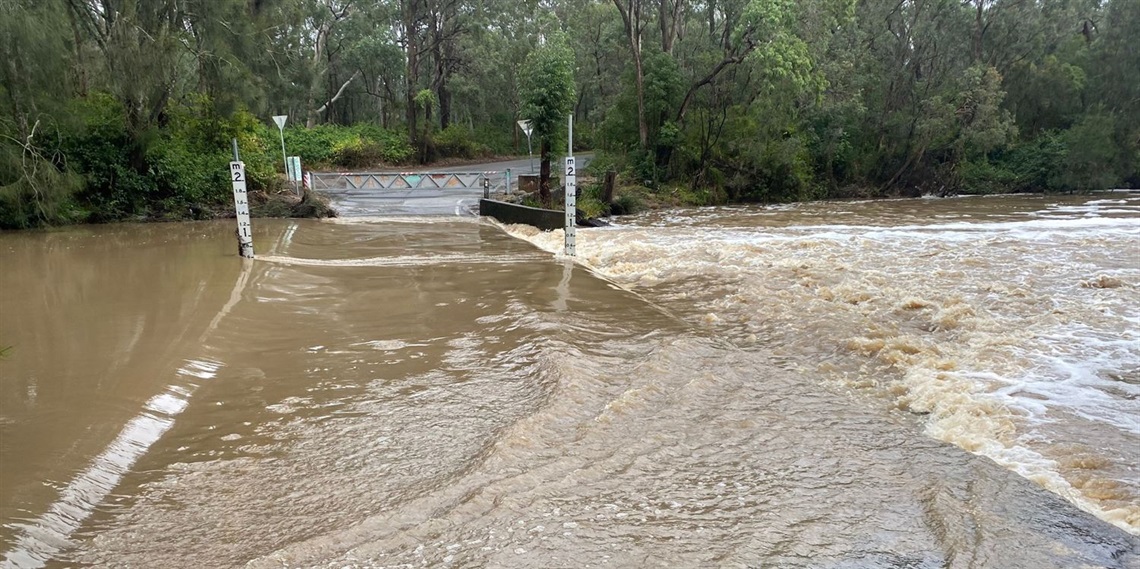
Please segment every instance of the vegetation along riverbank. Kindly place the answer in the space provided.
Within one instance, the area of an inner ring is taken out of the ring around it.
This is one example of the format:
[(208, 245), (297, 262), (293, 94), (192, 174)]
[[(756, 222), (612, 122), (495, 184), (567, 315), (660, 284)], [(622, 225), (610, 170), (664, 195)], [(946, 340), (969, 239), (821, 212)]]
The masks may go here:
[(226, 176), (230, 138), (238, 138), (252, 193), (266, 198), (265, 215), (321, 214), (282, 199), (280, 135), (268, 117), (286, 113), (285, 146), (308, 166), (340, 169), (409, 166), (442, 160), (527, 153), (527, 140), (515, 121), (529, 118), (543, 169), (565, 149), (565, 115), (575, 116), (575, 144), (599, 151), (598, 167), (619, 171), (628, 201), (699, 203), (772, 202), (838, 197), (1035, 191), (1074, 192), (1140, 185), (1140, 31), (1140, 4), (1133, 0), (1012, 2), (995, 1), (775, 0), (558, 0), (543, 3), (500, 0), (154, 0), (0, 0), (0, 229), (144, 219), (199, 219), (229, 212), (230, 189)]

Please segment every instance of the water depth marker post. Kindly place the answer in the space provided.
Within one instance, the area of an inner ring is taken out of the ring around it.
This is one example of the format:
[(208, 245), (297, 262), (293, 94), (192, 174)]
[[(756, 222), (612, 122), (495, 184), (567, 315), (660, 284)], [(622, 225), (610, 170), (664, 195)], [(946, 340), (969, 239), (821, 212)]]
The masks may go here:
[(576, 256), (576, 169), (575, 158), (568, 155), (565, 159), (565, 252), (566, 256)]
[(238, 152), (237, 139), (232, 140), (233, 147), (234, 161), (230, 162), (230, 175), (233, 190), (237, 223), (237, 234), (239, 245), (239, 255), (244, 258), (254, 258), (248, 196), (244, 163), (240, 161), (240, 157)]

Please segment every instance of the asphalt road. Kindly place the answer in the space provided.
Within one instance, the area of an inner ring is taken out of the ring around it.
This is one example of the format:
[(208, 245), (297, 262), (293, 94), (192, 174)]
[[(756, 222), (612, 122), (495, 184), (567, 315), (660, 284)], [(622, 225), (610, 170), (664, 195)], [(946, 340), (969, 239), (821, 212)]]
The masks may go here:
[[(340, 216), (454, 216), (477, 215), (478, 201), (483, 195), (482, 187), (445, 189), (429, 188), (374, 190), (355, 189), (341, 190), (319, 190), (330, 198), (332, 205)], [(399, 170), (403, 173), (453, 173), (498, 172), (491, 179), (493, 188), (502, 189), (504, 173), (507, 169), (511, 169), (513, 186), (518, 175), (531, 173), (530, 158), (434, 168)], [(579, 168), (583, 167), (593, 158), (592, 154), (578, 155)], [(561, 172), (561, 166), (552, 163), (552, 172)], [(536, 156), (534, 163), (534, 174), (538, 171), (539, 163)]]

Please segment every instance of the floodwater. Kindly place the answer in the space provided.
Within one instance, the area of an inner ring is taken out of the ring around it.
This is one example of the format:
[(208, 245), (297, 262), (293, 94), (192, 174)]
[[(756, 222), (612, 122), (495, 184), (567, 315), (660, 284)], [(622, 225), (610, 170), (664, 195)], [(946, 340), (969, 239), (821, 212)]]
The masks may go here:
[(1093, 198), (1004, 197), (697, 209), (626, 218), (613, 228), (578, 230), (578, 264), (556, 255), (562, 235), (465, 219), (255, 220), (256, 261), (238, 260), (229, 222), (94, 227), (0, 235), (0, 347), (9, 346), (0, 365), (0, 567), (818, 567), (823, 568), (1140, 567), (1140, 195), (1118, 194)]

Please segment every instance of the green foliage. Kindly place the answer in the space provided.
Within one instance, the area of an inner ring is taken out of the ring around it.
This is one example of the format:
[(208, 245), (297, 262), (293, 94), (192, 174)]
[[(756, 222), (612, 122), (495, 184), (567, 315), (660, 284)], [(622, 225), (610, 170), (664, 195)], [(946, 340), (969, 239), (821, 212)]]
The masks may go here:
[(1067, 152), (1066, 144), (1062, 136), (1056, 132), (1046, 132), (1034, 139), (1017, 145), (1008, 152), (1001, 154), (997, 158), (1003, 166), (1015, 174), (1015, 180), (1004, 188), (1004, 191), (1049, 192), (1068, 190), (1062, 179)]
[(71, 197), (82, 187), (82, 178), (45, 158), (38, 149), (32, 148), (25, 149), (13, 144), (0, 143), (0, 172), (10, 173), (0, 180), (0, 229), (23, 229), (71, 222), (76, 218)]
[(69, 165), (84, 176), (84, 188), (78, 197), (91, 212), (90, 222), (114, 221), (145, 216), (150, 212), (149, 203), (156, 197), (157, 187), (154, 181), (146, 177), (145, 151), (146, 141), (154, 135), (147, 133), (145, 138), (136, 137), (128, 132), (126, 111), (121, 103), (107, 93), (95, 93), (84, 99), (77, 100), (71, 110), (78, 124), (62, 136), (61, 147)]
[(1017, 129), (1009, 112), (1000, 107), (1005, 94), (1001, 87), (1002, 79), (996, 68), (975, 66), (967, 69), (962, 78), (962, 85), (954, 112), (959, 121), (959, 134), (955, 143), (958, 154), (967, 158), (982, 156), (1005, 146), (1017, 136)]
[[(476, 125), (470, 135), (477, 145), (485, 149), (493, 155), (498, 155), (502, 156), (516, 154), (513, 137), (513, 133), (516, 128), (512, 118), (508, 117), (497, 124), (490, 124)], [(519, 153), (523, 154), (527, 153), (525, 137), (522, 137), (521, 146)]]
[(383, 160), (383, 148), (379, 142), (371, 139), (366, 139), (358, 135), (353, 135), (336, 141), (331, 150), (331, 163), (337, 166), (350, 169), (369, 168), (377, 166)]
[(148, 178), (155, 186), (151, 213), (168, 219), (197, 218), (206, 217), (210, 207), (224, 205), (232, 196), (227, 167), (232, 156), (222, 151), (202, 152), (183, 139), (165, 138), (147, 148)]
[(597, 178), (601, 178), (607, 171), (618, 171), (623, 168), (619, 162), (619, 156), (605, 151), (597, 151), (593, 159), (587, 165), (586, 172)]
[(1120, 149), (1115, 140), (1114, 117), (1107, 113), (1088, 114), (1064, 134), (1064, 138), (1067, 151), (1064, 162), (1065, 170), (1062, 177), (1065, 184), (1079, 191), (1087, 191), (1114, 188), (1121, 180), (1119, 164)]
[(421, 108), (428, 112), (438, 107), (438, 99), (435, 93), (429, 89), (421, 89), (415, 96), (413, 100), (417, 107)]
[(628, 215), (640, 212), (646, 209), (644, 201), (638, 196), (632, 193), (620, 193), (611, 205), (610, 212), (613, 215)]
[(531, 121), (535, 140), (551, 142), (562, 133), (575, 98), (575, 86), (573, 72), (574, 54), (567, 44), (564, 34), (556, 31), (547, 38), (546, 43), (533, 51), (522, 68), (519, 88), (521, 103), (520, 117)]
[[(650, 148), (672, 148), (677, 141), (678, 128), (673, 119), (685, 91), (685, 81), (676, 60), (661, 51), (653, 51), (646, 54), (643, 61), (643, 88), (645, 96), (645, 112), (648, 122)], [(618, 150), (624, 149), (632, 152), (640, 146), (636, 75), (631, 68), (622, 74), (622, 89), (602, 128), (602, 133), (606, 147)], [(643, 164), (640, 176), (651, 175), (649, 179), (658, 180), (657, 169), (655, 152), (653, 156), (642, 155), (638, 160), (652, 160), (654, 164)]]
[(197, 218), (209, 217), (216, 211), (228, 211), (231, 207), (232, 192), (228, 174), (228, 163), (232, 160), (231, 141), (237, 138), (242, 160), (245, 164), (249, 190), (267, 191), (277, 188), (272, 148), (266, 139), (271, 133), (250, 113), (238, 110), (225, 117), (220, 115), (210, 100), (204, 97), (193, 97), (185, 104), (171, 108), (167, 128), (146, 148), (145, 159), (147, 165), (146, 176), (155, 186), (150, 214), (168, 219)]
[(609, 214), (609, 207), (597, 198), (592, 196), (580, 196), (576, 202), (577, 209), (581, 211), (586, 218), (598, 218), (603, 217)]
[(575, 112), (575, 149), (602, 149), (591, 169), (599, 175), (611, 168), (649, 189), (638, 195), (653, 203), (712, 203), (726, 200), (781, 201), (836, 196), (913, 195), (922, 192), (1090, 191), (1140, 181), (1140, 4), (1134, 0), (1054, 2), (827, 0), (740, 0), (689, 4), (675, 15), (653, 2), (634, 3), (640, 25), (641, 92), (625, 22), (612, 3), (602, 1), (460, 2), (175, 0), (0, 0), (0, 226), (27, 227), (73, 222), (208, 216), (229, 209), (229, 184), (224, 174), (232, 137), (238, 139), (251, 190), (272, 193), (282, 184), (279, 132), (264, 119), (278, 111), (295, 117), (284, 135), (289, 154), (300, 155), (305, 168), (353, 169), (524, 152), (514, 121), (527, 117), (535, 124), (535, 151), (547, 161), (565, 138), (566, 116)]
[(1018, 184), (1017, 173), (1002, 162), (993, 162), (983, 158), (974, 161), (968, 160), (959, 164), (958, 175), (960, 179), (959, 192), (966, 194), (988, 194), (1005, 193)]
[(442, 158), (457, 158), (470, 159), (490, 156), (492, 153), (488, 147), (476, 141), (472, 132), (465, 127), (454, 124), (434, 135), (433, 139), (437, 151)]
[(334, 167), (351, 168), (374, 167), (382, 163), (391, 164), (403, 164), (408, 162), (414, 154), (410, 141), (405, 134), (386, 130), (373, 125), (359, 125), (348, 127), (326, 124), (308, 128), (298, 127), (285, 130), (286, 151), (291, 155), (300, 156), (305, 169)]

